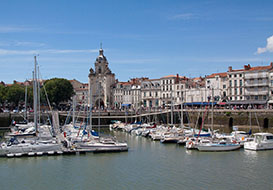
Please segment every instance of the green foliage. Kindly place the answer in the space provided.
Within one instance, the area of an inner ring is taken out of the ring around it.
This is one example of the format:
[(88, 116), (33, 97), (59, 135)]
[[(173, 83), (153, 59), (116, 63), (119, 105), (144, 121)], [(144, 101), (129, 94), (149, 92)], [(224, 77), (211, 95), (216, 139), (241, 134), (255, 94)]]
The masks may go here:
[(231, 116), (231, 112), (226, 112), (226, 116)]
[[(65, 102), (69, 100), (70, 100), (74, 93), (73, 88), (73, 87), (69, 81), (65, 79), (61, 78), (52, 78), (54, 79), (47, 80), (44, 85), (45, 88), (50, 102), (51, 103), (55, 104), (57, 107), (61, 102)], [(45, 92), (43, 88), (42, 91), (41, 89), (43, 95), (41, 96), (45, 97)]]
[(7, 89), (4, 85), (0, 84), (0, 103), (4, 103), (6, 99), (6, 93)]
[(24, 87), (17, 84), (13, 84), (13, 85), (6, 87), (7, 88), (6, 93), (6, 100), (10, 103), (14, 104), (15, 105), (19, 105), (17, 104), (21, 101), (24, 101), (25, 93)]

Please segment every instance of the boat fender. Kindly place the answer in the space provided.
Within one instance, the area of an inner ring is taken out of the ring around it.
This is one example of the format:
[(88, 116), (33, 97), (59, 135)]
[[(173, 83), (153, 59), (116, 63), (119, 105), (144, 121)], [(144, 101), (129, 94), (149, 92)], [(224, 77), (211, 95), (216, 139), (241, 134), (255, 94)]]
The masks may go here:
[(192, 145), (194, 143), (191, 141), (190, 140), (189, 145)]

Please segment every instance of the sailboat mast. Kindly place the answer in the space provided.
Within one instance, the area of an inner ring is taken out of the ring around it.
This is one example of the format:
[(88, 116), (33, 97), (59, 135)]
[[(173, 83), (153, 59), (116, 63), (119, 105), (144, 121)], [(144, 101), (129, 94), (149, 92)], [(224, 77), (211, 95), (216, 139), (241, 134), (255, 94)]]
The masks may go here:
[(34, 66), (33, 81), (33, 94), (34, 98), (33, 99), (34, 103), (33, 101), (34, 109), (34, 121), (36, 133), (38, 132), (37, 116), (37, 72), (36, 67), (37, 65), (36, 56), (34, 56)]
[(214, 88), (212, 88), (212, 121), (211, 119), (212, 123), (212, 126), (211, 127), (213, 133), (214, 127)]
[[(184, 99), (183, 95), (183, 91), (181, 91), (181, 125), (182, 129), (184, 126), (183, 122), (184, 124), (183, 116), (184, 114), (183, 113)], [(182, 86), (181, 84), (181, 88), (182, 90)]]
[(25, 108), (24, 117), (26, 121), (27, 119), (27, 83), (25, 86)]
[(38, 74), (37, 82), (37, 99), (38, 97), (37, 101), (38, 109), (37, 107), (38, 113), (38, 123), (40, 126), (41, 118), (41, 109), (39, 108), (41, 108), (40, 104), (41, 100), (39, 99), (41, 99), (40, 94), (40, 81), (39, 83), (38, 79), (40, 79), (40, 74), (39, 65), (38, 67), (38, 72), (37, 76)]
[(173, 91), (171, 91), (171, 126), (173, 126)]
[(89, 103), (90, 109), (89, 107), (90, 120), (89, 118), (90, 125), (89, 123), (90, 127), (90, 130), (92, 130), (92, 91), (90, 86), (89, 93)]
[(73, 111), (73, 115), (72, 119), (73, 127), (75, 126), (75, 107), (76, 101), (76, 97), (74, 94), (73, 99), (73, 103), (72, 107)]

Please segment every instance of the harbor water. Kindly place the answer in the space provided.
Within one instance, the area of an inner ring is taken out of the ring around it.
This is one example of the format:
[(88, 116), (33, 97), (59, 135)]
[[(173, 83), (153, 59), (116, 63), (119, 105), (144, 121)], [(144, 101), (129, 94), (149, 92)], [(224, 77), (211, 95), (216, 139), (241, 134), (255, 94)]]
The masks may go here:
[(273, 151), (246, 151), (242, 149), (238, 151), (226, 152), (200, 152), (192, 150), (190, 151), (181, 146), (174, 144), (162, 144), (159, 142), (154, 142), (146, 138), (135, 136), (120, 132), (112, 132), (120, 140), (126, 140), (130, 148), (128, 152), (116, 153), (90, 153), (78, 155), (47, 156), (35, 157), (7, 158), (0, 158), (0, 190), (23, 189), (55, 190), (63, 189), (67, 190), (84, 189), (139, 189), (143, 190), (176, 189), (252, 189), (273, 189)]

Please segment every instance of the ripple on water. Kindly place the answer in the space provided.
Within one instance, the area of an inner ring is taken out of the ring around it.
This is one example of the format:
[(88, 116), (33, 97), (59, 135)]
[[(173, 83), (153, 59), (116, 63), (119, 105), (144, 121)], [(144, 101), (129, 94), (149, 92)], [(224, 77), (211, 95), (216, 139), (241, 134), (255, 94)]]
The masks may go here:
[(146, 138), (136, 137), (122, 133), (116, 133), (119, 139), (124, 139), (128, 141), (130, 148), (129, 152), (106, 154), (93, 154), (66, 156), (35, 157), (13, 158), (9, 159), (5, 158), (0, 158), (0, 164), (1, 190), (4, 189), (63, 189), (67, 190), (74, 189), (148, 189), (173, 189), (171, 190), (180, 189), (272, 189), (273, 185), (272, 178), (272, 173), (273, 169), (272, 165), (273, 151), (254, 152), (250, 152), (242, 150), (239, 151), (218, 153), (209, 153), (194, 151), (188, 151), (184, 147), (173, 144), (164, 145), (159, 142), (153, 142)]

